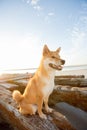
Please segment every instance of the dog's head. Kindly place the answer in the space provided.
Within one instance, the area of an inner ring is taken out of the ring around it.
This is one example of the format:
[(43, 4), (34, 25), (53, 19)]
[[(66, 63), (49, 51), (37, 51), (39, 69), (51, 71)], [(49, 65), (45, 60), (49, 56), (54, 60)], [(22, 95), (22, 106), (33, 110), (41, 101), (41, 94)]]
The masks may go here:
[(61, 49), (60, 47), (55, 51), (50, 51), (48, 47), (46, 46), (48, 45), (44, 45), (43, 51), (43, 55), (44, 59), (45, 63), (44, 61), (45, 66), (47, 66), (53, 69), (60, 70), (62, 70), (62, 65), (66, 64), (65, 63), (65, 60), (61, 59), (60, 55), (59, 54), (59, 53)]

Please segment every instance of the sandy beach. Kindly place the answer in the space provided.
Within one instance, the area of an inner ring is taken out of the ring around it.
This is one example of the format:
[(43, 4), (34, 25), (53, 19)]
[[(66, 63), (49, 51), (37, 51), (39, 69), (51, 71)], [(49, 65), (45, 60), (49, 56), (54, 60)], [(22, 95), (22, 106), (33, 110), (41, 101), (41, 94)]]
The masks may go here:
[(87, 78), (87, 69), (80, 69), (78, 70), (68, 70), (64, 71), (66, 70), (58, 71), (57, 70), (56, 75), (85, 75), (85, 78)]

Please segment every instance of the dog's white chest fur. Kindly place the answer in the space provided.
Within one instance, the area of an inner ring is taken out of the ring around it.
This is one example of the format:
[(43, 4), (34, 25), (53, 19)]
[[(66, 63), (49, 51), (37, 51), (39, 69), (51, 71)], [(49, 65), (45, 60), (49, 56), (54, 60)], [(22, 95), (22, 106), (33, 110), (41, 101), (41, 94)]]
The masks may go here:
[(54, 88), (54, 72), (50, 73), (49, 79), (43, 78), (45, 79), (43, 79), (46, 85), (45, 85), (43, 89), (43, 94), (44, 92), (45, 97), (50, 95), (52, 92)]

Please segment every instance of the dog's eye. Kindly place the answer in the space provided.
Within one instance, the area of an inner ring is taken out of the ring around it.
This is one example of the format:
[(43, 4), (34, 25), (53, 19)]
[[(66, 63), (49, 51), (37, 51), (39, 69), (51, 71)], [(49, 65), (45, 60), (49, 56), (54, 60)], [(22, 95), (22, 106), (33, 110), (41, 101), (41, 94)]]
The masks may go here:
[(57, 58), (54, 56), (52, 56), (52, 58)]

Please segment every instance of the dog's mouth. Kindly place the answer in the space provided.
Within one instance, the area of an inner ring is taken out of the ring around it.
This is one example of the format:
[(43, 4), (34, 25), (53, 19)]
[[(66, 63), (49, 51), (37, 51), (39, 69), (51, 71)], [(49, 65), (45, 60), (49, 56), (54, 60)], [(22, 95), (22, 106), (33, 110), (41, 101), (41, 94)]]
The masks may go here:
[(63, 66), (62, 68), (62, 65), (57, 65), (50, 63), (49, 62), (49, 66), (54, 69), (58, 70), (62, 70)]

